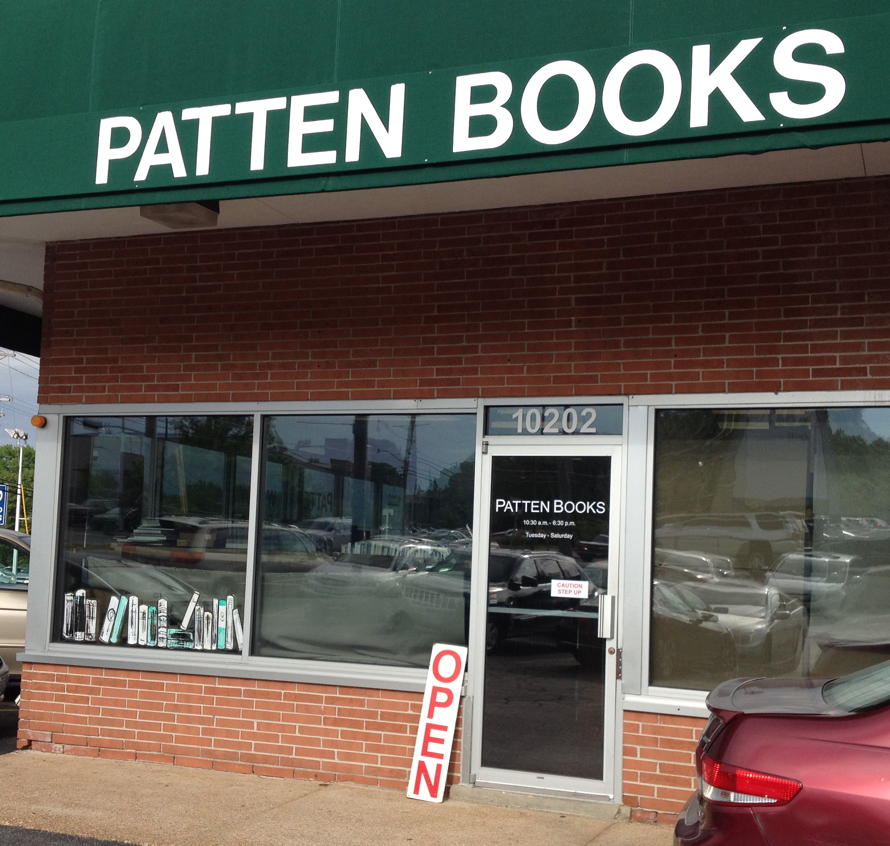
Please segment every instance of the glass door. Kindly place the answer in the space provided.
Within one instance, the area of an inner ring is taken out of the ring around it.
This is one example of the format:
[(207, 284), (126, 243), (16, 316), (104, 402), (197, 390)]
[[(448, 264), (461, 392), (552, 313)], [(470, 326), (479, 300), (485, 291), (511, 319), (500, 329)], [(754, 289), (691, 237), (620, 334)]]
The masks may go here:
[(521, 447), (492, 444), (484, 460), (484, 488), (487, 504), (483, 525), (482, 564), (487, 567), (487, 593), (481, 707), (476, 710), (474, 756), (477, 783), (532, 788), (563, 793), (612, 796), (615, 695), (615, 596), (617, 551), (618, 447), (594, 447), (583, 445)]

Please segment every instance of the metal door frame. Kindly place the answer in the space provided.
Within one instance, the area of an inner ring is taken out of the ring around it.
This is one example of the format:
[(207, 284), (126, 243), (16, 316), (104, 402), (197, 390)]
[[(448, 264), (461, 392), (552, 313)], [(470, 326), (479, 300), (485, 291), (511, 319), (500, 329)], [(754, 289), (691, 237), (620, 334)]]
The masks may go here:
[[(470, 653), (468, 691), (471, 701), (468, 781), (480, 787), (600, 800), (615, 800), (621, 761), (619, 743), (621, 735), (618, 724), (621, 714), (619, 706), (620, 683), (617, 677), (617, 660), (619, 655), (621, 604), (618, 595), (623, 557), (623, 438), (531, 437), (484, 438), (481, 460), (479, 508), (473, 546), (474, 569), (471, 602)], [(606, 640), (606, 659), (604, 670), (603, 781), (482, 767), (481, 762), (485, 648), (485, 628), (488, 595), (487, 583), (492, 457), (513, 456), (610, 457), (610, 501), (609, 524), (608, 595), (612, 597), (615, 617), (611, 638)]]

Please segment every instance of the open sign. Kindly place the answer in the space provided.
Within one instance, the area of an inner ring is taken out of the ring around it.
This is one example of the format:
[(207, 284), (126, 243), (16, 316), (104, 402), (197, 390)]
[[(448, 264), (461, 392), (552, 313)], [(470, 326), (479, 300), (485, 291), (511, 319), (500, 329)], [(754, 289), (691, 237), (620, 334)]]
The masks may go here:
[(435, 643), (432, 650), (407, 793), (407, 797), (433, 802), (442, 802), (460, 702), (460, 696), (467, 654), (467, 647)]

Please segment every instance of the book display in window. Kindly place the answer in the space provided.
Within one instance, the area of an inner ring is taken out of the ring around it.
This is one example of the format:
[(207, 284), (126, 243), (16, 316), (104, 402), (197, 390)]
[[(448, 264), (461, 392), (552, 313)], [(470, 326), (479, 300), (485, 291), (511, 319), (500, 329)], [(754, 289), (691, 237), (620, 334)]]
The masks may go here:
[(202, 599), (198, 591), (193, 592), (178, 626), (171, 626), (167, 599), (161, 596), (154, 602), (142, 601), (137, 595), (111, 596), (102, 616), (102, 626), (97, 635), (98, 600), (87, 598), (84, 588), (64, 595), (63, 639), (76, 642), (97, 642), (103, 644), (122, 644), (142, 647), (215, 651), (240, 651), (243, 643), (243, 630), (240, 609), (236, 607), (234, 595)]

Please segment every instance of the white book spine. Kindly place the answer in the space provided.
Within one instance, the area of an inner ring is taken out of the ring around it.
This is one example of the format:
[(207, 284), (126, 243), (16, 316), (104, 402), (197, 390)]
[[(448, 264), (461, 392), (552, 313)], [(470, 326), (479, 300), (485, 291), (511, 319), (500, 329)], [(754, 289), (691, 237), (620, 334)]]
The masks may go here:
[(107, 608), (103, 624), (99, 637), (99, 641), (103, 643), (109, 643), (116, 615), (119, 600), (118, 596), (115, 595), (110, 597), (108, 608)]
[(197, 606), (194, 615), (194, 635), (193, 648), (196, 650), (203, 650), (203, 642), (204, 614), (202, 608)]
[(233, 613), (233, 621), (237, 646), (240, 651), (243, 647), (243, 628), (239, 609), (236, 608)]
[(168, 617), (168, 601), (164, 598), (158, 599), (158, 625), (157, 644), (159, 648), (167, 648)]
[(75, 602), (74, 593), (68, 593), (64, 594), (64, 606), (63, 627), (62, 634), (64, 639), (73, 639), (74, 635), (74, 619), (75, 613), (74, 608)]
[(199, 592), (193, 592), (193, 593), (179, 627), (184, 630), (189, 628), (195, 608), (197, 604), (199, 596)]
[(234, 628), (233, 624), (234, 602), (234, 598), (231, 594), (226, 597), (226, 622), (225, 626), (226, 632), (226, 649), (231, 651), (234, 647)]
[(139, 627), (139, 601), (137, 596), (131, 595), (128, 600), (128, 620), (127, 641), (128, 645), (137, 645), (138, 641)]
[(86, 614), (85, 641), (96, 641), (97, 633), (98, 602), (94, 599), (88, 599), (86, 602)]

